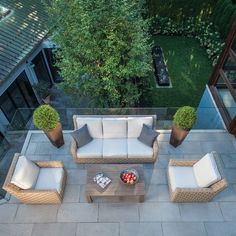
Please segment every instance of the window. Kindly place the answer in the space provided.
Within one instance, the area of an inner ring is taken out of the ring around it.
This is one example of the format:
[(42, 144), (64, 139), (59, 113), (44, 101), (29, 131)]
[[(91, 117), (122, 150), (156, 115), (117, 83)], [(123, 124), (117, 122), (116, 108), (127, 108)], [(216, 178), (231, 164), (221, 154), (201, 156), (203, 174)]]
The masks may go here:
[(223, 51), (218, 63), (216, 66), (211, 78), (208, 84), (213, 97), (220, 112), (227, 128), (232, 134), (236, 135), (236, 21), (235, 21), (229, 34), (226, 40), (226, 45), (224, 51)]

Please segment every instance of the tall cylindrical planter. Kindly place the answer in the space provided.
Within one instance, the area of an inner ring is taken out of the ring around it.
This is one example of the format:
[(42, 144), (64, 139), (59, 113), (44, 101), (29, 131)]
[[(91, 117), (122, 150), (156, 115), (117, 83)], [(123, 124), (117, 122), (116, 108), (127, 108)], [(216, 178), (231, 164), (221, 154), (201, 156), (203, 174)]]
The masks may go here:
[(191, 129), (184, 129), (174, 126), (172, 126), (172, 130), (170, 140), (169, 144), (170, 143), (172, 146), (176, 147), (180, 145), (184, 140), (188, 134), (190, 130)]
[(52, 144), (58, 148), (62, 146), (63, 144), (64, 146), (64, 140), (63, 136), (61, 123), (57, 123), (59, 124), (53, 129), (48, 131), (44, 131), (47, 136)]

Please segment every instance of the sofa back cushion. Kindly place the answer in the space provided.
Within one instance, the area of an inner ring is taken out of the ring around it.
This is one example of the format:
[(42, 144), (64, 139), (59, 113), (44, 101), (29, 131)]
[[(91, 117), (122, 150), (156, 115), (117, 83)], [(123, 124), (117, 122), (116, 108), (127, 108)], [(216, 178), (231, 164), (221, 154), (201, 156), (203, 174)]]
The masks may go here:
[(138, 138), (140, 136), (143, 126), (143, 124), (145, 124), (149, 126), (153, 127), (153, 117), (128, 117), (128, 138)]
[(83, 127), (86, 123), (90, 134), (92, 138), (103, 138), (102, 125), (102, 118), (96, 117), (80, 117), (76, 118), (77, 127), (78, 129), (82, 127)]
[(28, 189), (33, 188), (37, 180), (39, 173), (40, 168), (33, 162), (30, 160), (26, 159), (26, 157), (24, 156), (20, 156), (17, 162), (11, 181), (11, 183), (17, 186), (22, 189)]
[(193, 169), (196, 180), (199, 187), (208, 187), (213, 184), (217, 182), (221, 179), (221, 175), (220, 174), (214, 157), (212, 153), (208, 153), (196, 163), (193, 165)]
[(102, 122), (103, 126), (103, 138), (127, 138), (127, 118), (103, 118)]

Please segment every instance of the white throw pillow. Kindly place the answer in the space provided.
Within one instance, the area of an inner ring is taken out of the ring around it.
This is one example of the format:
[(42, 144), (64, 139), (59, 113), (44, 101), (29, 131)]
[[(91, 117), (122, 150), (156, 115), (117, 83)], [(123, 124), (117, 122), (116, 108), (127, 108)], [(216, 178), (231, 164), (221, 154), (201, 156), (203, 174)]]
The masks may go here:
[(15, 184), (17, 186), (22, 189), (28, 189), (33, 188), (37, 180), (40, 168), (34, 163), (26, 158), (25, 156), (20, 156), (17, 162), (12, 178), (11, 183)]
[(127, 118), (103, 118), (103, 122), (102, 120), (103, 126), (103, 138), (127, 138)]
[(217, 182), (221, 179), (221, 176), (217, 167), (214, 157), (212, 153), (207, 153), (205, 156), (196, 163), (193, 166), (194, 173), (197, 183), (199, 187), (208, 187), (213, 184)]
[(102, 118), (94, 117), (78, 117), (76, 120), (78, 128), (78, 129), (87, 124), (88, 129), (90, 134), (92, 138), (103, 138), (102, 125)]
[(139, 137), (140, 134), (143, 127), (143, 124), (145, 124), (152, 127), (153, 125), (153, 117), (128, 117), (128, 138), (135, 138)]

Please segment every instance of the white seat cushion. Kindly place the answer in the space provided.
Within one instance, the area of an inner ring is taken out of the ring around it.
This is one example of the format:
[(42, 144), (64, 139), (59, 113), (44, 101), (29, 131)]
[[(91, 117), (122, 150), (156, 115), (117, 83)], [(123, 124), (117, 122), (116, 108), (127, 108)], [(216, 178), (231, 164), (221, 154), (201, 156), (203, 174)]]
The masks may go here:
[(92, 138), (103, 138), (102, 125), (102, 118), (90, 117), (80, 117), (76, 118), (78, 129), (87, 124), (88, 129), (90, 134)]
[(127, 158), (127, 139), (103, 139), (103, 157), (105, 158), (114, 157)]
[(148, 125), (152, 127), (153, 125), (153, 117), (128, 117), (128, 138), (135, 138), (139, 137), (140, 134), (142, 129), (143, 125), (144, 124)]
[(196, 163), (193, 166), (193, 168), (196, 180), (199, 187), (208, 187), (213, 184), (217, 182), (221, 179), (221, 176), (218, 170), (214, 157), (212, 153), (208, 153)]
[(170, 183), (172, 191), (175, 191), (177, 187), (178, 188), (197, 188), (199, 187), (197, 183), (194, 175), (193, 168), (191, 167), (170, 166), (169, 166), (168, 168), (169, 178)]
[(153, 148), (150, 147), (146, 145), (141, 142), (136, 138), (129, 138), (128, 140), (127, 138), (128, 148), (128, 158), (141, 158), (146, 157), (151, 158), (153, 155)]
[(16, 164), (16, 165), (11, 181), (11, 183), (16, 185), (17, 186), (22, 189), (29, 189), (33, 187), (34, 187), (35, 184), (38, 177), (40, 168), (34, 163), (30, 160), (26, 159), (26, 157), (24, 156), (20, 156)]
[(109, 138), (127, 138), (127, 118), (103, 118), (102, 122), (103, 124), (103, 137), (104, 139)]
[(34, 189), (39, 190), (57, 190), (59, 193), (61, 190), (61, 183), (64, 171), (63, 168), (40, 168), (40, 169), (37, 181)]
[(103, 144), (103, 139), (93, 139), (92, 141), (84, 146), (77, 149), (77, 157), (80, 158), (102, 158)]

